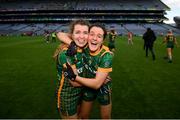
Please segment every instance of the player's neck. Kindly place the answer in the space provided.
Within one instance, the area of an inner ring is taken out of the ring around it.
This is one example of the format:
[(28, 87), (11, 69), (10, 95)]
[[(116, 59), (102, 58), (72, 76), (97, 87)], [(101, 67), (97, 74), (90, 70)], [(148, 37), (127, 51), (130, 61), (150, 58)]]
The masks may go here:
[(102, 49), (102, 44), (101, 47), (100, 47), (95, 51), (90, 51), (90, 55), (95, 56), (99, 54)]

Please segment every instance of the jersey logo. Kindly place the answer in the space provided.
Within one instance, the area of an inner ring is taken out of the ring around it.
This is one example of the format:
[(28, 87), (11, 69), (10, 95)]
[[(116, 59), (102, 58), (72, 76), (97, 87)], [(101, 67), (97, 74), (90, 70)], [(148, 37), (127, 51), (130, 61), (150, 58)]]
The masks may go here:
[(110, 62), (108, 61), (106, 61), (104, 65), (105, 67), (109, 67), (110, 66)]
[(82, 67), (78, 69), (77, 70), (78, 74), (82, 73), (83, 71), (83, 67)]
[(89, 59), (88, 64), (92, 64), (92, 61), (90, 60)]

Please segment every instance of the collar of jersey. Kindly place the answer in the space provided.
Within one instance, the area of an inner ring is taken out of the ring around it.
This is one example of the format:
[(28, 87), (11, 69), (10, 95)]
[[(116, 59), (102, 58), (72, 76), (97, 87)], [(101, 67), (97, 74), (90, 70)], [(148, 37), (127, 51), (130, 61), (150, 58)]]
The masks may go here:
[(91, 51), (90, 54), (90, 55), (95, 56), (99, 54), (103, 49), (109, 52), (110, 52), (109, 48), (106, 46), (102, 45), (101, 49), (92, 53)]
[(61, 50), (68, 50), (68, 48), (66, 47)]
[(95, 56), (97, 55), (103, 50), (104, 46), (103, 44), (101, 48), (100, 49), (100, 50), (93, 52), (90, 51), (90, 55)]
[(83, 49), (87, 48), (87, 44), (86, 46), (82, 48), (78, 47), (77, 48), (77, 52), (82, 53), (83, 51)]
[(83, 49), (79, 47), (77, 47), (77, 52), (82, 53), (82, 51)]

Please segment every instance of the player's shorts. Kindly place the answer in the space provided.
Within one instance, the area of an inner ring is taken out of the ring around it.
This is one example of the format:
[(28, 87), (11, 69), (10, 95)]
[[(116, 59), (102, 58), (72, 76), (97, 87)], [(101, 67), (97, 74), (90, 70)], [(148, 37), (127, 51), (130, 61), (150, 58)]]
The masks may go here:
[(174, 43), (167, 43), (167, 47), (166, 45), (167, 48), (172, 48), (173, 50), (174, 46)]
[(85, 101), (94, 101), (97, 97), (97, 99), (101, 106), (102, 105), (109, 105), (111, 102), (111, 95), (112, 87), (111, 83), (112, 84), (110, 80), (108, 83), (104, 84), (99, 88), (101, 89), (96, 90), (89, 88), (87, 88), (87, 87), (83, 89), (83, 95), (82, 99)]
[(69, 86), (67, 87), (62, 89), (60, 96), (60, 111), (62, 115), (67, 116), (71, 116), (76, 114), (77, 112), (77, 108), (78, 106), (81, 102), (82, 92), (82, 88), (76, 88)]

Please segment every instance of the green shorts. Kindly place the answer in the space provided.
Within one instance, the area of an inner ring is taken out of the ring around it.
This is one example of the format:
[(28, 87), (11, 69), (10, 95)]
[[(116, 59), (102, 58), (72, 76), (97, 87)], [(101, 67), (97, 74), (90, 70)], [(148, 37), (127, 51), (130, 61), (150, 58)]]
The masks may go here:
[(83, 94), (82, 99), (85, 101), (93, 101), (97, 98), (99, 103), (101, 104), (99, 105), (109, 105), (111, 102), (111, 94), (112, 88), (111, 81), (107, 82), (109, 83), (104, 84), (99, 88), (101, 89), (96, 90), (89, 88), (87, 88), (87, 87), (83, 89)]
[(166, 47), (168, 48), (172, 48), (173, 50), (174, 46), (174, 43), (168, 43)]
[(77, 113), (77, 109), (78, 105), (81, 103), (81, 99), (82, 93), (81, 95), (82, 89), (83, 88), (77, 88), (70, 86), (66, 87), (66, 89), (63, 85), (63, 88), (60, 94), (60, 111), (62, 115), (67, 116), (71, 116), (76, 114)]

